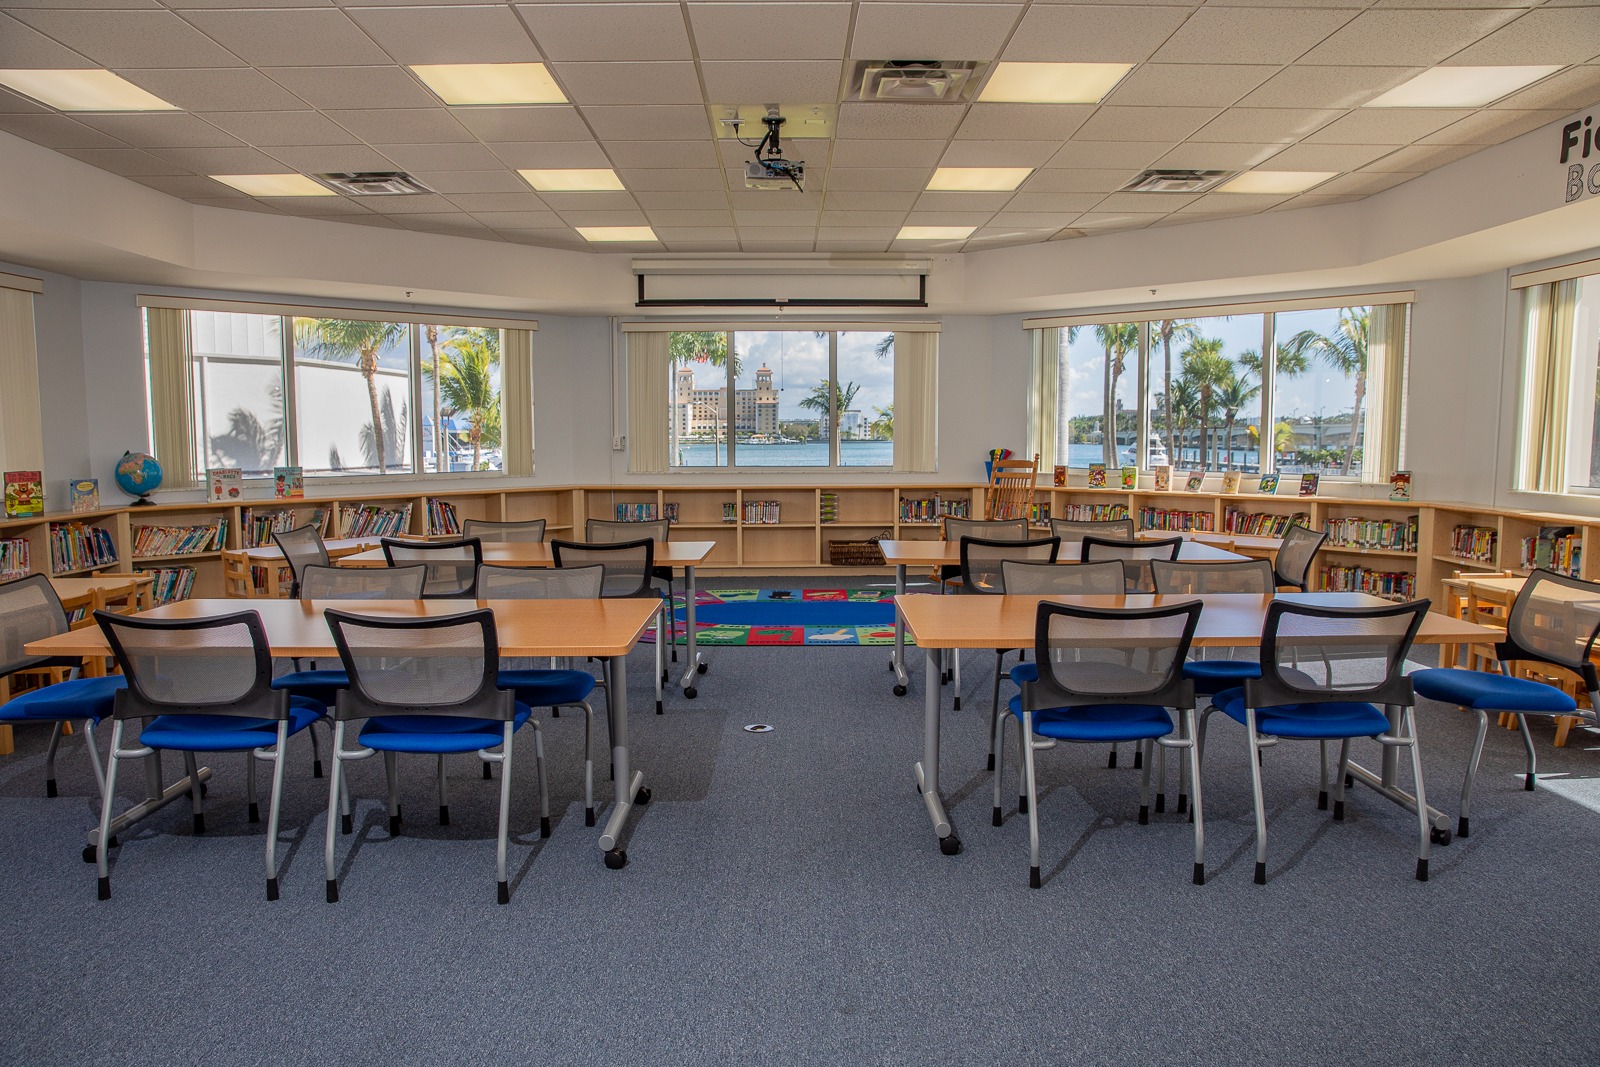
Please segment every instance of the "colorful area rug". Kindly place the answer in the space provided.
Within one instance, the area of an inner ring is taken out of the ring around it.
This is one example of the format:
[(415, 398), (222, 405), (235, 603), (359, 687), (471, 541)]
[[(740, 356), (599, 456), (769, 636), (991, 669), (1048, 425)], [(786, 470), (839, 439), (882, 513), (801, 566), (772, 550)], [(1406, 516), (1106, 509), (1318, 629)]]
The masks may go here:
[[(723, 589), (699, 592), (696, 599), (697, 646), (757, 646), (892, 645), (894, 640), (893, 589), (818, 589)], [(679, 596), (674, 613), (681, 626), (687, 617), (683, 598)], [(680, 629), (675, 641), (682, 646), (688, 637)], [(645, 636), (646, 642), (655, 640), (653, 627)]]

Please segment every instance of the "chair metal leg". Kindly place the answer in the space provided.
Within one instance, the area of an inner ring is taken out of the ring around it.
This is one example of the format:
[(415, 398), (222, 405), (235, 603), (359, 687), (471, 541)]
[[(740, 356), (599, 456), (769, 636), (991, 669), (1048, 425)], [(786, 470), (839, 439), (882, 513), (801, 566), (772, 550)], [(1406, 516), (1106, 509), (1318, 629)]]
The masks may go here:
[(1523, 739), (1528, 759), (1524, 788), (1528, 791), (1532, 791), (1536, 788), (1537, 760), (1536, 751), (1527, 719), (1525, 714), (1517, 713), (1516, 720)]
[(102, 798), (100, 827), (96, 851), (97, 873), (98, 877), (97, 892), (99, 900), (108, 900), (111, 896), (109, 872), (109, 843), (111, 836), (112, 810), (116, 777), (118, 766), (118, 756), (123, 730), (123, 721), (118, 720), (114, 724)]
[(1414, 780), (1416, 807), (1419, 823), (1419, 846), (1415, 877), (1420, 881), (1428, 881), (1431, 840), (1431, 827), (1425, 793), (1420, 750), (1414, 707), (1402, 708), (1401, 719), (1409, 744)]
[(202, 835), (205, 831), (204, 808), (204, 795), (203, 784), (199, 776), (195, 754), (191, 751), (184, 751), (183, 757), (187, 774), (192, 784), (190, 794), (193, 817), (193, 833)]
[(1334, 807), (1333, 816), (1336, 821), (1343, 821), (1345, 816), (1345, 785), (1349, 763), (1350, 740), (1346, 738), (1341, 743), (1334, 789)]
[(1020, 730), (1022, 741), (1024, 778), (1028, 805), (1030, 853), (1030, 888), (1041, 888), (1040, 847), (1036, 801), (1037, 791), (1035, 769), (1035, 756), (1033, 743), (1032, 712), (1025, 708)]
[(540, 838), (548, 838), (551, 833), (548, 790), (541, 729), (537, 720), (531, 718), (527, 724), (533, 729), (535, 752), (536, 776), (539, 783), (540, 807)]
[(83, 726), (84, 741), (98, 789), (103, 794), (105, 790), (105, 771), (98, 751), (93, 720), (85, 719)]
[(248, 821), (254, 823), (259, 822), (259, 809), (257, 799), (256, 776), (256, 750), (246, 753), (246, 778)]
[(61, 739), (64, 733), (64, 722), (59, 720), (54, 723), (47, 749), (45, 761), (46, 780), (45, 785), (47, 798), (53, 798), (58, 796), (58, 790), (55, 769), (55, 761)]
[[(1156, 773), (1157, 788), (1154, 803), (1154, 811), (1162, 814), (1165, 810), (1165, 775), (1166, 771), (1165, 746), (1156, 746), (1154, 755), (1157, 762)], [(1149, 763), (1149, 753), (1145, 762)]]
[(1327, 810), (1328, 802), (1327, 740), (1319, 740), (1319, 790), (1317, 806), (1319, 810)]
[(992, 724), (990, 741), (991, 759), (990, 767), (992, 778), (993, 794), (992, 825), (997, 827), (1003, 825), (1001, 802), (1001, 781), (1003, 773), (1003, 755), (1005, 720), (997, 717)]
[[(497, 903), (509, 904), (509, 886), (507, 874), (508, 825), (510, 801), (512, 744), (514, 724), (509, 721), (504, 724), (501, 760), (501, 788), (497, 843)], [(543, 792), (543, 775), (540, 767), (541, 793)], [(537, 722), (533, 724), (537, 736)]]
[(1136, 752), (1143, 752), (1145, 756), (1142, 762), (1142, 769), (1140, 791), (1139, 823), (1146, 826), (1149, 821), (1149, 790), (1153, 760), (1149, 751), (1153, 742), (1135, 742)]
[(1107, 769), (1116, 769), (1118, 762), (1118, 753), (1119, 745), (1113, 744), (1110, 750), (1107, 765)]
[(1471, 793), (1476, 773), (1480, 763), (1489, 724), (1489, 712), (1482, 710), (1476, 710), (1478, 719), (1472, 752), (1469, 760), (1463, 785), (1460, 814), (1457, 831), (1458, 836), (1464, 839), (1469, 836), (1469, 824)]
[(1191, 708), (1184, 710), (1183, 715), (1191, 743), (1186, 754), (1186, 763), (1188, 767), (1192, 797), (1191, 817), (1195, 828), (1195, 853), (1193, 879), (1194, 884), (1202, 886), (1205, 882), (1204, 855), (1204, 837), (1201, 780), (1199, 762), (1199, 745), (1195, 711)]
[(1257, 837), (1256, 861), (1254, 883), (1261, 885), (1266, 885), (1266, 864), (1267, 832), (1261, 767), (1259, 757), (1260, 750), (1254, 709), (1246, 709), (1246, 722), (1250, 768), (1251, 772)]
[[(1017, 763), (1019, 770), (1023, 767), (1027, 759), (1027, 754), (1031, 749), (1031, 732), (1025, 732), (1019, 727), (1017, 734)], [(1018, 790), (1018, 814), (1026, 814), (1033, 809), (1024, 783), (1019, 777)]]
[(584, 742), (585, 827), (594, 827), (596, 818), (593, 794), (593, 757), (592, 746), (594, 711), (588, 702), (581, 702), (579, 706), (583, 709), (585, 717)]
[[(277, 743), (271, 757), (273, 765), (272, 788), (269, 804), (265, 857), (267, 873), (267, 901), (276, 901), (279, 897), (276, 861), (276, 849), (280, 810), (282, 785), (288, 740), (288, 722), (279, 721)], [(262, 750), (257, 750), (251, 754), (252, 762)]]
[(449, 814), (445, 755), (441, 753), (437, 755), (437, 780), (439, 811), (439, 822), (440, 826), (449, 825)]
[(668, 619), (671, 662), (678, 663), (678, 654), (676, 640), (675, 591), (675, 578), (668, 576)]
[(988, 769), (993, 770), (995, 766), (996, 756), (996, 750), (994, 746), (995, 725), (999, 720), (1000, 711), (999, 704), (999, 695), (1000, 683), (1003, 666), (1004, 650), (997, 650), (990, 725), (991, 745), (988, 755)]
[(659, 715), (664, 714), (663, 705), (663, 682), (666, 669), (661, 642), (659, 638), (661, 630), (659, 623), (661, 614), (658, 610), (658, 625), (657, 629), (658, 639), (655, 643), (655, 675), (654, 680), (656, 713)]
[(344, 723), (335, 724), (331, 760), (332, 764), (324, 847), (326, 897), (327, 903), (337, 903), (339, 896), (335, 865), (335, 813), (342, 797), (344, 804), (344, 818), (348, 818), (348, 795), (344, 788), (343, 763), (341, 755), (343, 749)]
[[(1175, 809), (1177, 814), (1185, 814), (1189, 809), (1189, 786), (1192, 759), (1186, 757), (1179, 760), (1178, 775), (1178, 791)], [(1182, 737), (1190, 742), (1188, 747), (1191, 752), (1198, 748), (1194, 728), (1194, 711), (1190, 709), (1179, 716), (1179, 727)]]
[(387, 785), (387, 795), (390, 836), (398, 836), (401, 822), (401, 808), (399, 803), (396, 758), (396, 753), (386, 750), (384, 757)]
[(320, 748), (316, 733), (316, 726), (314, 722), (306, 731), (310, 739), (313, 755), (313, 778), (323, 778), (324, 771), (320, 753)]

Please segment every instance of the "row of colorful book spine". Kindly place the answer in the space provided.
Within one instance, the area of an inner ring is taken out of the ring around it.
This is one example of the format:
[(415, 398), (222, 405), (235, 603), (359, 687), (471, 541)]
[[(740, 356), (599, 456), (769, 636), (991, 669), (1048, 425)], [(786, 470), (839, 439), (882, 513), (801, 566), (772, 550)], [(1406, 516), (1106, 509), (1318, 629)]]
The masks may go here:
[(1261, 513), (1247, 513), (1240, 509), (1228, 508), (1224, 517), (1224, 528), (1226, 532), (1249, 536), (1284, 537), (1292, 525), (1309, 526), (1310, 521), (1308, 513), (1300, 512), (1288, 515)]
[(136, 559), (158, 556), (194, 554), (224, 547), (228, 522), (227, 518), (219, 518), (215, 523), (208, 525), (180, 526), (165, 526), (143, 525), (133, 527), (133, 554)]
[(1124, 504), (1080, 504), (1066, 504), (1057, 517), (1072, 521), (1115, 521), (1127, 519), (1129, 515), (1129, 508)]
[(190, 566), (179, 566), (143, 570), (143, 573), (153, 576), (149, 594), (152, 603), (158, 605), (188, 598), (191, 594), (196, 574), (195, 568)]
[(30, 570), (30, 542), (26, 539), (0, 539), (0, 580), (9, 580), (26, 576)]
[(242, 512), (242, 533), (245, 549), (272, 545), (272, 535), (307, 525), (314, 525), (320, 533), (325, 531), (327, 512), (320, 508), (314, 509), (302, 519), (293, 511), (288, 509), (267, 512), (245, 507)]
[(657, 521), (659, 517), (659, 510), (657, 504), (653, 503), (620, 503), (613, 505), (614, 521), (625, 522), (640, 522)]
[(1582, 535), (1566, 526), (1560, 534), (1543, 534), (1521, 538), (1520, 567), (1529, 570), (1540, 567), (1573, 576), (1580, 576), (1582, 563)]
[(1319, 587), (1323, 591), (1360, 592), (1395, 599), (1413, 599), (1416, 594), (1416, 577), (1414, 573), (1401, 571), (1383, 571), (1361, 566), (1329, 566), (1323, 572)]
[(1144, 530), (1181, 531), (1196, 531), (1207, 532), (1215, 530), (1215, 515), (1210, 511), (1192, 511), (1146, 507), (1139, 509), (1139, 527)]
[(428, 534), (433, 535), (460, 535), (461, 529), (455, 506), (447, 501), (431, 497), (426, 500), (428, 512)]
[(110, 532), (100, 527), (79, 523), (57, 523), (50, 526), (50, 533), (54, 573), (58, 574), (87, 569), (114, 566), (119, 562), (116, 547)]
[(936, 523), (945, 518), (970, 518), (971, 501), (966, 498), (948, 499), (938, 495), (925, 498), (914, 498), (900, 497), (899, 502), (899, 522), (904, 523)]
[(779, 501), (773, 500), (748, 500), (743, 502), (743, 524), (750, 525), (777, 524), (781, 521), (781, 506)]
[(1380, 519), (1357, 517), (1329, 518), (1325, 524), (1328, 546), (1413, 552), (1418, 548), (1419, 518), (1414, 515), (1403, 519)]
[(408, 503), (398, 508), (387, 508), (377, 505), (361, 505), (340, 508), (336, 536), (340, 538), (378, 537), (405, 533), (409, 530), (412, 505)]
[(1498, 534), (1494, 528), (1462, 524), (1455, 526), (1452, 531), (1452, 554), (1464, 558), (1493, 563), (1496, 553)]

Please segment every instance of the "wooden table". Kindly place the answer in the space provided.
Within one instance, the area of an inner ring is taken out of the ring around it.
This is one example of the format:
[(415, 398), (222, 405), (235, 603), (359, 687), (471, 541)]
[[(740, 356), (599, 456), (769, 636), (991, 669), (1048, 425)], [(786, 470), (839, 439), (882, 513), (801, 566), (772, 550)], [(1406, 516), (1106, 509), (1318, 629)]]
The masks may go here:
[[(222, 553), (225, 595), (231, 597), (254, 598), (284, 598), (290, 591), (282, 586), (281, 573), (288, 565), (281, 549), (274, 544), (245, 549), (226, 550)], [(338, 538), (326, 540), (322, 543), (331, 561), (377, 547), (379, 538), (362, 537), (358, 538)], [(262, 567), (265, 572), (265, 591), (257, 594), (250, 573), (253, 567)]]
[[(709, 664), (703, 661), (696, 645), (696, 569), (717, 546), (714, 541), (667, 541), (654, 544), (653, 565), (683, 570), (686, 589), (686, 669), (680, 681), (685, 697), (691, 699), (697, 698), (696, 678), (709, 669)], [(554, 562), (550, 544), (541, 542), (511, 542), (507, 543), (486, 543), (481, 546), (483, 564), (514, 567), (552, 567)], [(350, 554), (338, 560), (339, 566), (362, 567), (384, 567), (389, 564), (381, 549)], [(663, 639), (657, 634), (657, 643)]]
[[(1193, 645), (1201, 647), (1258, 647), (1268, 604), (1274, 599), (1338, 607), (1382, 606), (1391, 602), (1362, 593), (1323, 592), (1316, 593), (1164, 595), (1146, 594), (1058, 596), (942, 596), (917, 594), (896, 596), (897, 616), (908, 626), (925, 656), (925, 702), (923, 758), (913, 769), (942, 851), (953, 856), (960, 848), (939, 793), (939, 768), (942, 662), (945, 650), (964, 648), (1033, 648), (1038, 604), (1043, 601), (1092, 607), (1144, 607), (1203, 601)], [(1436, 613), (1427, 613), (1415, 640), (1419, 643), (1461, 643), (1483, 639), (1493, 632), (1483, 627)], [(1401, 791), (1396, 783), (1398, 764), (1396, 748), (1384, 747), (1381, 773), (1375, 774), (1353, 763), (1348, 772), (1386, 797), (1416, 812), (1415, 798)], [(1430, 808), (1430, 816), (1439, 830), (1451, 828), (1449, 817)]]
[(86, 607), (91, 612), (113, 602), (125, 602), (128, 607), (136, 611), (144, 608), (143, 599), (144, 587), (153, 583), (155, 575), (148, 573), (103, 573), (86, 576), (51, 578), (51, 583), (67, 612)]
[[(896, 567), (896, 595), (905, 595), (906, 567), (960, 567), (960, 541), (934, 540), (882, 540), (879, 544), (886, 562)], [(1176, 558), (1183, 561), (1200, 562), (1240, 561), (1247, 557), (1196, 540), (1187, 534)], [(893, 692), (899, 697), (907, 693), (908, 676), (904, 666), (904, 622), (897, 613), (895, 628), (895, 642), (891, 663), (896, 679)], [(1173, 535), (1163, 532), (1145, 532), (1139, 539), (1165, 538)], [(1078, 563), (1078, 559), (1058, 559), (1061, 564)]]
[[(260, 600), (246, 606), (233, 599), (193, 599), (164, 605), (141, 615), (153, 619), (190, 619), (252, 611), (260, 615), (272, 653), (277, 657), (335, 658), (338, 654), (323, 613), (330, 608), (359, 614), (396, 617), (437, 617), (484, 607), (494, 610), (501, 655), (508, 657), (556, 657), (593, 656), (613, 660), (608, 705), (615, 781), (625, 783), (599, 840), (602, 851), (626, 858), (617, 843), (632, 804), (649, 802), (641, 772), (630, 769), (625, 658), (652, 621), (658, 606), (650, 600), (632, 599), (546, 601), (504, 600), (349, 601)], [(188, 777), (164, 786), (158, 754), (146, 759), (147, 799), (118, 817), (111, 828), (114, 834), (190, 790)], [(111, 652), (103, 631), (95, 626), (28, 643), (24, 650), (31, 655), (106, 656)], [(90, 844), (98, 845), (98, 828), (90, 834)], [(200, 769), (201, 781), (209, 777), (210, 769)]]

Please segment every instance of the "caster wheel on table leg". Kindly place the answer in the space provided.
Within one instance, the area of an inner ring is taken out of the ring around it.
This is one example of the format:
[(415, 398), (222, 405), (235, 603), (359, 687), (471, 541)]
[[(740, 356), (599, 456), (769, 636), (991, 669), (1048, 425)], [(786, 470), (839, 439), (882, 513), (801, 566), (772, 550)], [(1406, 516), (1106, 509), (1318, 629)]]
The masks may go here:
[(1448, 829), (1433, 828), (1430, 832), (1430, 843), (1441, 846), (1448, 846), (1451, 842), (1453, 838), (1452, 832)]
[(613, 849), (606, 852), (604, 856), (604, 864), (608, 869), (619, 870), (626, 866), (627, 862), (627, 855), (624, 849)]
[(97, 848), (93, 845), (87, 845), (82, 852), (82, 858), (83, 862), (91, 864), (97, 863)]
[(894, 695), (899, 696), (905, 696), (908, 690), (906, 686), (897, 684), (893, 688)]
[(953, 856), (958, 854), (961, 850), (961, 843), (958, 837), (953, 834), (940, 839), (939, 844), (941, 853), (947, 856)]
[(697, 688), (693, 686), (689, 686), (684, 689), (684, 696), (688, 699), (694, 699), (698, 696), (698, 692)]
[(699, 663), (696, 669), (698, 674), (705, 675), (709, 669), (709, 663)]
[(634, 801), (635, 806), (646, 806), (651, 802), (653, 794), (650, 788), (646, 787), (641, 787), (635, 796)]

